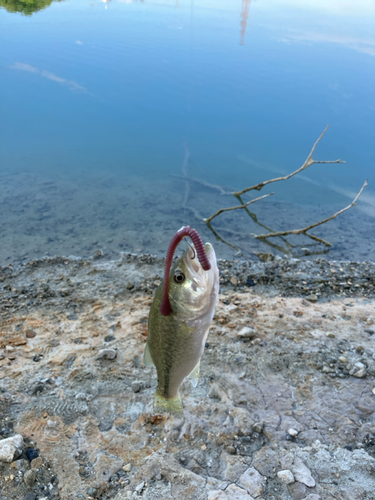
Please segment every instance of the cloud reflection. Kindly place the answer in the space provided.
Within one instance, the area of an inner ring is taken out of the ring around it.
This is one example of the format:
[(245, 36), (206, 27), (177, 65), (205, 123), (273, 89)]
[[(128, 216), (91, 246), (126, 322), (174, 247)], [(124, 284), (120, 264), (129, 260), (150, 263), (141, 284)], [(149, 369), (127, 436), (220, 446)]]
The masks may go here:
[(72, 91), (77, 91), (87, 93), (87, 89), (76, 82), (71, 80), (68, 80), (57, 75), (53, 73), (33, 66), (28, 64), (19, 62), (15, 62), (11, 67), (13, 69), (30, 72), (41, 76), (55, 82), (68, 87)]
[(353, 37), (332, 35), (328, 33), (308, 32), (291, 32), (277, 39), (280, 41), (285, 42), (319, 43), (327, 43), (338, 44), (357, 51), (358, 52), (367, 54), (375, 57), (375, 40), (357, 38)]
[(375, 17), (375, 7), (374, 0), (308, 0), (283, 0), (283, 3), (278, 0), (267, 0), (267, 2), (258, 2), (258, 8), (265, 10), (275, 11), (275, 9), (280, 9), (284, 10), (291, 9), (298, 9), (306, 11), (311, 11), (315, 13), (320, 11), (332, 15), (352, 18), (355, 17)]

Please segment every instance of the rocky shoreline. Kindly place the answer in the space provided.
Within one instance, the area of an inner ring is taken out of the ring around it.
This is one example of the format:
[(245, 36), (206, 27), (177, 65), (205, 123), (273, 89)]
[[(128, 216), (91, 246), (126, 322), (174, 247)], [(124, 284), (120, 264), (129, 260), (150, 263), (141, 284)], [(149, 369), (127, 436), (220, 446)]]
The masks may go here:
[(116, 498), (227, 500), (371, 500), (375, 498), (375, 264), (371, 262), (284, 259), (261, 253), (259, 261), (219, 260), (221, 295), (202, 361), (200, 382), (194, 390), (187, 382), (182, 388), (184, 419), (152, 415), (152, 400), (156, 382), (155, 370), (142, 365), (142, 356), (147, 334), (147, 317), (153, 294), (163, 274), (163, 260), (149, 255), (123, 254), (121, 260), (109, 261), (98, 251), (93, 258), (53, 257), (0, 268), (0, 499), (9, 500)]

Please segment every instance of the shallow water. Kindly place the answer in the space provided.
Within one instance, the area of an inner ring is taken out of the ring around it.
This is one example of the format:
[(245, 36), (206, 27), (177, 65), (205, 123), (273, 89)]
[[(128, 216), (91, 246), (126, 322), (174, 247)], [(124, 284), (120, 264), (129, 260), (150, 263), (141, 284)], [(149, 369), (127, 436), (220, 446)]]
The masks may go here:
[[(208, 240), (214, 237), (200, 219), (225, 206), (239, 205), (237, 200), (197, 184), (189, 184), (170, 175), (187, 175), (235, 190), (298, 169), (328, 122), (331, 126), (313, 155), (317, 160), (345, 159), (346, 164), (316, 164), (295, 178), (265, 187), (261, 194), (276, 192), (273, 196), (252, 206), (260, 221), (273, 230), (299, 228), (325, 218), (349, 204), (367, 177), (370, 181), (357, 206), (313, 232), (333, 244), (329, 257), (339, 259), (374, 260), (375, 212), (374, 140), (375, 136), (375, 4), (370, 0), (350, 1), (229, 1), (112, 1), (106, 3), (78, 0), (55, 2), (28, 16), (0, 8), (1, 40), (0, 194), (1, 264), (55, 253), (88, 255), (99, 247), (110, 256), (127, 251), (163, 254), (171, 236), (183, 223), (198, 228)], [(215, 219), (214, 225), (224, 231), (219, 233), (247, 255), (254, 251), (282, 252), (283, 241), (271, 240), (281, 248), (271, 248), (248, 235), (266, 232), (242, 213), (232, 211)], [(302, 256), (311, 240), (294, 238), (292, 253)], [(222, 243), (216, 243), (219, 257), (231, 257), (237, 252)]]

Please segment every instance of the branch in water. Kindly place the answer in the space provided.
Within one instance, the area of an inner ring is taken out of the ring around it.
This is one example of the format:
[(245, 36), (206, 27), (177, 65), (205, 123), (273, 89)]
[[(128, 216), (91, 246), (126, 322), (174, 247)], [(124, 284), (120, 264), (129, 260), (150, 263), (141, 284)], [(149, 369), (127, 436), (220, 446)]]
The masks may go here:
[(258, 239), (267, 239), (265, 238), (284, 236), (292, 234), (303, 234), (309, 237), (314, 240), (324, 244), (329, 247), (331, 247), (330, 243), (314, 235), (308, 233), (308, 231), (333, 219), (347, 210), (354, 206), (361, 195), (363, 191), (368, 184), (368, 181), (366, 180), (360, 191), (350, 205), (337, 212), (333, 215), (319, 222), (310, 225), (304, 228), (295, 230), (282, 231), (265, 234), (259, 235), (252, 235)]
[(340, 159), (329, 161), (317, 161), (312, 158), (312, 156), (318, 144), (322, 138), (325, 134), (329, 126), (328, 124), (322, 133), (313, 146), (311, 151), (304, 163), (300, 168), (293, 172), (285, 176), (272, 179), (263, 182), (258, 184), (244, 189), (240, 191), (233, 192), (232, 194), (237, 197), (243, 195), (243, 194), (252, 190), (256, 190), (260, 191), (263, 187), (271, 183), (288, 179), (302, 171), (306, 169), (313, 164), (318, 163), (326, 163), (324, 164), (333, 163), (346, 163)]
[(258, 201), (274, 194), (275, 193), (270, 193), (257, 198), (256, 198), (242, 205), (238, 206), (220, 209), (214, 214), (211, 216), (202, 220), (208, 225), (210, 224), (213, 219), (222, 213), (228, 211), (236, 210), (240, 209), (244, 209), (249, 205)]

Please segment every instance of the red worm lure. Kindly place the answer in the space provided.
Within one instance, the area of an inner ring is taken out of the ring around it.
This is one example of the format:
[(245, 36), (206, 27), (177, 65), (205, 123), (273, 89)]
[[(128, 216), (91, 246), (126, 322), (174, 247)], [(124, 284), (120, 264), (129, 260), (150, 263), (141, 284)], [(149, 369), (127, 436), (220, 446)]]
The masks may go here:
[(168, 316), (171, 314), (172, 310), (169, 298), (169, 275), (174, 253), (179, 243), (184, 237), (189, 236), (193, 242), (197, 253), (198, 259), (204, 270), (207, 271), (211, 269), (211, 265), (206, 254), (202, 240), (198, 233), (195, 229), (191, 229), (189, 225), (181, 228), (173, 237), (169, 245), (166, 256), (164, 276), (164, 281), (163, 296), (160, 308), (160, 311), (163, 316)]

